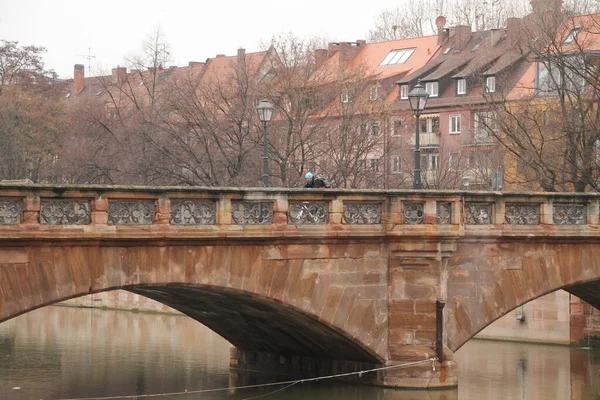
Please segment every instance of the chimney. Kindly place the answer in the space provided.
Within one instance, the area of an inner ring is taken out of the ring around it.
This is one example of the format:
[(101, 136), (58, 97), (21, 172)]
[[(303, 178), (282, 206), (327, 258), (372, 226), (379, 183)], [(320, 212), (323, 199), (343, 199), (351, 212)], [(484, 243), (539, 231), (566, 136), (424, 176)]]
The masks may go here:
[(345, 67), (358, 53), (361, 49), (362, 45), (358, 42), (342, 42), (338, 43), (334, 42), (328, 44), (328, 57), (335, 55), (338, 51), (340, 54), (340, 63), (342, 67)]
[(491, 29), (490, 32), (490, 46), (492, 47), (496, 45), (503, 37), (505, 32), (501, 29)]
[(227, 56), (224, 54), (217, 54), (215, 58), (223, 58)]
[(74, 67), (74, 80), (73, 84), (72, 93), (74, 95), (76, 95), (81, 92), (85, 85), (85, 78), (84, 65), (80, 64), (75, 64)]
[(439, 46), (449, 39), (449, 32), (447, 29), (443, 29), (446, 24), (446, 18), (442, 15), (441, 15), (436, 18), (435, 22), (437, 29), (437, 45)]
[(438, 30), (437, 41), (437, 45), (440, 46), (444, 43), (449, 40), (450, 36), (450, 29), (441, 27), (439, 27)]
[(315, 58), (315, 68), (317, 69), (321, 67), (324, 64), (328, 57), (328, 50), (326, 49), (317, 49), (314, 56)]
[(458, 49), (462, 48), (468, 43), (471, 38), (471, 27), (468, 25), (458, 25), (454, 28), (455, 44), (456, 42)]
[(118, 67), (112, 69), (112, 74), (113, 82), (118, 84), (122, 84), (127, 81), (127, 72), (126, 67)]
[(244, 48), (238, 48), (237, 53), (237, 64), (238, 70), (242, 75), (246, 68), (246, 53)]

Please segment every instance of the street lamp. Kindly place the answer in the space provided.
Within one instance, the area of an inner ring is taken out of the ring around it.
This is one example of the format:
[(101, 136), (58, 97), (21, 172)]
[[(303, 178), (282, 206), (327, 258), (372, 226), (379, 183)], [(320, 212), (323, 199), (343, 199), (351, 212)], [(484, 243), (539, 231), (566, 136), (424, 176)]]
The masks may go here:
[(268, 178), (269, 174), (268, 170), (267, 135), (267, 123), (271, 121), (272, 116), (273, 112), (273, 107), (271, 103), (266, 99), (261, 99), (257, 107), (256, 106), (257, 110), (259, 119), (263, 124), (263, 163), (262, 182), (264, 187), (269, 187)]
[(420, 116), (426, 105), (429, 95), (419, 81), (418, 81), (414, 88), (408, 93), (408, 96), (411, 108), (416, 113), (416, 126), (415, 149), (415, 165), (413, 189), (422, 189), (421, 170), (420, 143)]

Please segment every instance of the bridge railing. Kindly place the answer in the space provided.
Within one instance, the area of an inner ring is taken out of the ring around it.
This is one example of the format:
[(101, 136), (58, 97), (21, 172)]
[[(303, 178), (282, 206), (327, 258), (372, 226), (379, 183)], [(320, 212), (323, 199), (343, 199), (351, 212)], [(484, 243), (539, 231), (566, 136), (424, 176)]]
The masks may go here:
[(560, 234), (567, 231), (593, 236), (599, 230), (600, 196), (595, 194), (569, 193), (513, 193), (445, 191), (406, 191), (266, 189), (84, 186), (65, 186), (0, 184), (0, 231), (29, 233), (39, 231), (90, 232), (100, 230), (105, 233), (115, 231), (157, 235), (167, 232), (176, 232), (181, 235), (223, 236), (256, 234), (287, 236), (305, 233), (335, 235), (367, 235), (372, 236), (395, 235), (446, 235), (450, 236), (474, 234), (523, 234), (543, 231), (547, 234)]

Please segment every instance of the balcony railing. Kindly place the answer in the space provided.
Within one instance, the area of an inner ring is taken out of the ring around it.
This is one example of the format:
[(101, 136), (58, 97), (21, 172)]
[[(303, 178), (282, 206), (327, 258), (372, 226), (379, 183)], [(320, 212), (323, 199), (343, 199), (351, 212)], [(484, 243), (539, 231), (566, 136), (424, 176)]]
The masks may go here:
[[(436, 148), (440, 147), (440, 133), (420, 133), (420, 148)], [(412, 134), (409, 140), (409, 144), (414, 147), (415, 145), (415, 134)]]

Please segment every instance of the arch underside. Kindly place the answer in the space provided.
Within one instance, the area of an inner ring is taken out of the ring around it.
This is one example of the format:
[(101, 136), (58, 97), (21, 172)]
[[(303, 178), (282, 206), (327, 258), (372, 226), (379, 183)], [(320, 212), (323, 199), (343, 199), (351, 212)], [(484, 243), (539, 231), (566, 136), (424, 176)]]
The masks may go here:
[(564, 290), (577, 297), (578, 297), (587, 303), (600, 310), (600, 280), (584, 283), (564, 288)]
[(257, 297), (245, 293), (224, 288), (174, 285), (162, 286), (140, 286), (124, 287), (124, 289), (162, 303), (185, 314), (201, 323), (223, 337), (235, 346), (242, 350), (336, 360), (349, 360), (372, 363), (381, 363), (378, 357), (352, 339), (320, 321), (282, 303)]
[(579, 298), (599, 310), (600, 310), (600, 278), (595, 280), (585, 282), (563, 287), (557, 288), (551, 291), (527, 300), (521, 303), (501, 314), (497, 315), (495, 319), (488, 321), (485, 325), (480, 327), (477, 331), (473, 332), (470, 336), (452, 351), (456, 351), (468, 341), (496, 321), (505, 316), (513, 310), (539, 298), (559, 290), (563, 290)]

